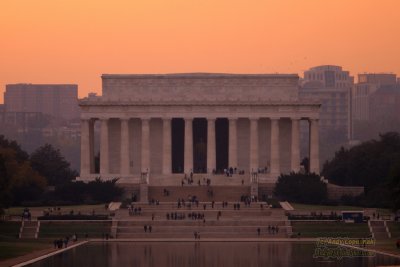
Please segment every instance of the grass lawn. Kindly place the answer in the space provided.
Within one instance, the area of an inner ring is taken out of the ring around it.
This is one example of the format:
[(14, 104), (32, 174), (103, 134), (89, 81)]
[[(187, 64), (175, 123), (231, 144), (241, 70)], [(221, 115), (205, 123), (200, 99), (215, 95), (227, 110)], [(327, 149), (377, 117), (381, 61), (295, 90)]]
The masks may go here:
[[(316, 211), (330, 210), (335, 211), (340, 211), (345, 210), (343, 211), (350, 210), (364, 210), (365, 208), (366, 207), (348, 206), (337, 206), (317, 205), (312, 205), (306, 204), (294, 203), (290, 202), (290, 203), (296, 211), (297, 210)], [(377, 209), (377, 212), (381, 213), (389, 214), (392, 212), (388, 209)]]
[(400, 222), (387, 222), (387, 225), (391, 234), (392, 234), (392, 238), (400, 239)]
[[(56, 207), (61, 209), (60, 210), (62, 214), (69, 214), (70, 211), (73, 210), (75, 214), (79, 212), (83, 214), (91, 214), (94, 210), (96, 214), (107, 214), (108, 212), (105, 208), (105, 204), (99, 204), (97, 205), (82, 205), (62, 206), (58, 206)], [(5, 215), (14, 216), (19, 216), (22, 214), (23, 210), (26, 207), (12, 207), (10, 208), (5, 210)], [(43, 211), (54, 207), (47, 206), (43, 206), (41, 207), (29, 207), (30, 210), (32, 214), (36, 214), (43, 215)]]
[(48, 240), (31, 240), (17, 239), (11, 240), (4, 240), (0, 241), (0, 261), (28, 254), (32, 252), (49, 248), (53, 246), (52, 242)]
[(335, 222), (300, 222), (292, 221), (291, 223), (293, 228), (292, 230), (294, 235), (300, 232), (300, 237), (309, 237), (313, 238), (324, 237), (352, 237), (356, 238), (369, 237), (370, 233), (368, 226), (366, 223), (357, 224), (353, 223)]
[(19, 221), (0, 221), (0, 241), (5, 240), (11, 239), (15, 239), (19, 233), (20, 228), (21, 226), (21, 222)]
[(109, 233), (110, 235), (112, 222), (111, 221), (107, 222), (86, 222), (76, 221), (62, 222), (42, 221), (41, 224), (39, 235), (40, 238), (61, 238), (70, 235), (77, 234), (79, 238), (83, 238), (87, 234), (89, 238), (101, 238), (103, 234)]

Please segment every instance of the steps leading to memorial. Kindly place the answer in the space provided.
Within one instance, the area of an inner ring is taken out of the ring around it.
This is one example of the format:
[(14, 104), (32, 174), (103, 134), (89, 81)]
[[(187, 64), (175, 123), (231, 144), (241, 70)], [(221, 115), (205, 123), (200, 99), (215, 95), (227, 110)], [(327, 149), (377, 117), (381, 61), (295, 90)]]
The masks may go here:
[[(187, 200), (191, 196), (195, 196), (201, 201), (240, 201), (241, 196), (250, 196), (250, 186), (242, 185), (244, 186), (209, 186), (187, 185), (182, 186), (148, 186), (148, 194), (149, 200), (153, 199), (158, 200), (162, 202), (175, 202), (178, 198)], [(164, 195), (164, 189), (170, 193), (168, 195)]]
[(19, 237), (23, 239), (33, 239), (37, 238), (39, 230), (40, 224), (38, 221), (22, 221)]
[[(245, 206), (244, 203), (240, 203), (240, 209), (235, 209), (234, 205), (239, 202), (229, 202), (227, 207), (222, 207), (222, 202), (216, 202), (213, 209), (211, 202), (200, 202), (198, 206), (196, 205), (177, 207), (177, 202), (160, 202), (158, 205), (145, 203), (133, 203), (133, 208), (141, 208), (140, 214), (130, 215), (128, 209), (122, 209), (117, 212), (114, 220), (114, 233), (117, 238), (194, 238), (194, 232), (200, 232), (201, 238), (257, 238), (258, 234), (257, 229), (260, 228), (260, 235), (264, 238), (285, 238), (290, 236), (291, 230), (290, 222), (287, 219), (282, 209), (275, 209), (267, 208), (267, 203), (255, 202), (251, 203), (250, 206)], [(192, 219), (192, 214), (199, 214), (205, 217), (200, 219)], [(145, 226), (152, 226), (152, 233), (143, 231)], [(269, 226), (278, 227), (278, 232), (273, 232), (268, 230)], [(171, 214), (176, 214), (182, 218), (175, 220), (171, 219)], [(207, 205), (205, 211), (203, 205)]]
[(386, 239), (389, 237), (388, 234), (385, 223), (384, 221), (377, 221), (371, 220), (370, 222), (371, 230), (375, 239)]

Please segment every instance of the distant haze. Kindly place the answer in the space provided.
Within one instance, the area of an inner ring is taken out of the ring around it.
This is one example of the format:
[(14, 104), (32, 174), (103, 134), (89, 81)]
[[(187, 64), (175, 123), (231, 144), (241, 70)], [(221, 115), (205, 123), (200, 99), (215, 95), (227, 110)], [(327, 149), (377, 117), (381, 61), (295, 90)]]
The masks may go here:
[(111, 1), (101, 0), (73, 0), (65, 1), (43, 0), (38, 1), (2, 0), (0, 4), (0, 102), (3, 102), (4, 84), (25, 82), (36, 83), (78, 83), (80, 98), (90, 91), (101, 92), (101, 73), (161, 73), (194, 72), (261, 73), (300, 73), (312, 66), (327, 64), (340, 65), (354, 75), (361, 72), (392, 72), (400, 74), (400, 0), (337, 0), (333, 1), (313, 0), (251, 0), (247, 1), (233, 0), (148, 0), (144, 1), (120, 0)]

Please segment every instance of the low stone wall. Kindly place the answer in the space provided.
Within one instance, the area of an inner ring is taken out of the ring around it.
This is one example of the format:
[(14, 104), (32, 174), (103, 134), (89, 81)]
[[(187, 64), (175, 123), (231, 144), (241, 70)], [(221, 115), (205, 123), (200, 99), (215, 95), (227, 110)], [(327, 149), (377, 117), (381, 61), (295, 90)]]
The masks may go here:
[(349, 196), (357, 196), (363, 193), (364, 193), (364, 187), (354, 187), (340, 186), (327, 183), (328, 198), (333, 200), (337, 200), (341, 199), (341, 197), (346, 195)]

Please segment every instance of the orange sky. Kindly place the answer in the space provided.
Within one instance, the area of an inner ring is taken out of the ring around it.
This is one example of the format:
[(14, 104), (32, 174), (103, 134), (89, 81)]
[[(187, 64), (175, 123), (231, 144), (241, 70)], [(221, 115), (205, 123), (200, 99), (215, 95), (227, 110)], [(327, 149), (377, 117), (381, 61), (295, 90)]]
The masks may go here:
[(360, 72), (392, 72), (400, 74), (400, 0), (207, 0), (0, 0), (0, 102), (2, 102), (5, 84), (22, 82), (39, 83), (78, 83), (81, 97), (92, 91), (101, 92), (101, 73), (162, 73), (177, 72), (300, 73), (312, 66), (326, 64), (341, 65), (354, 75)]

